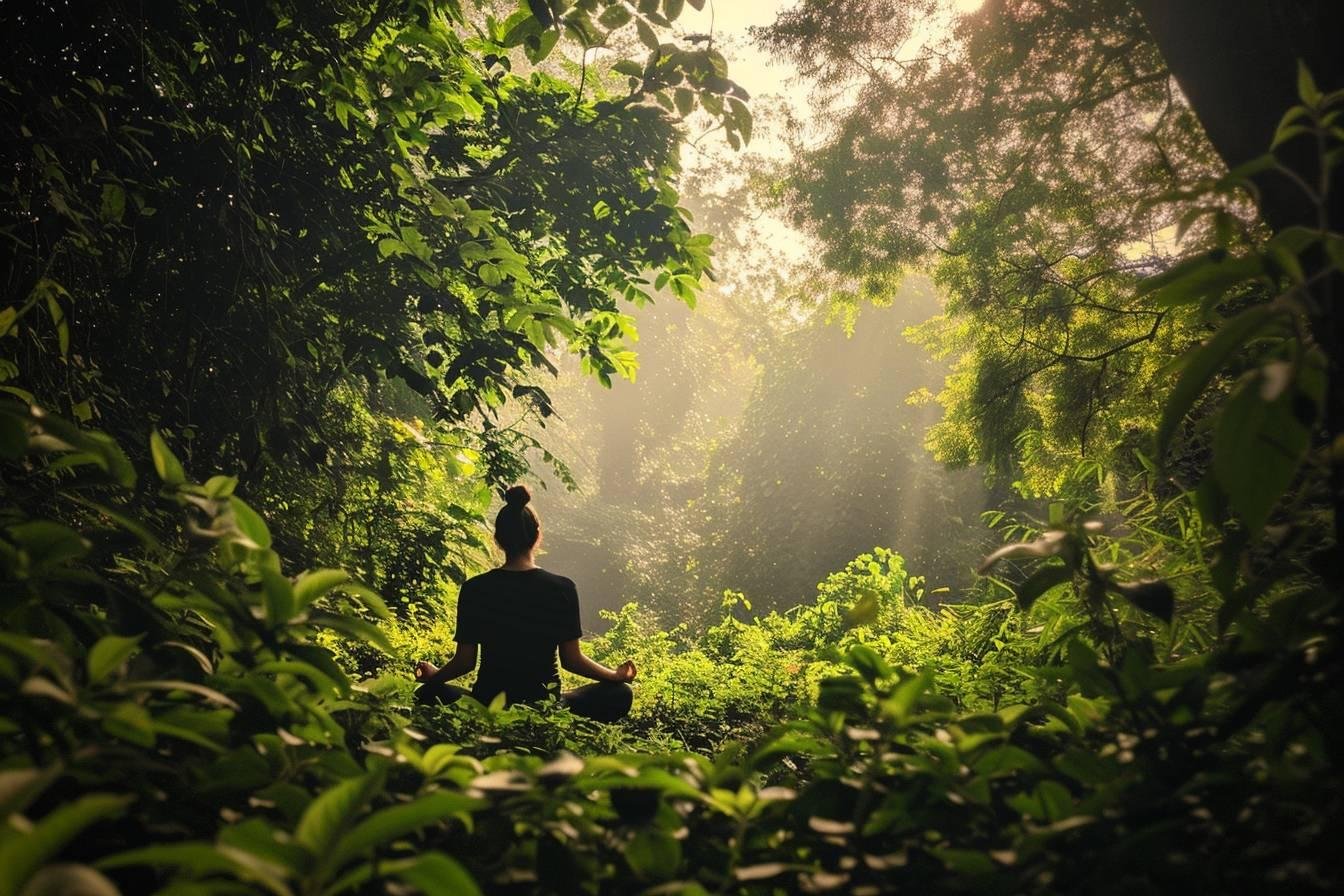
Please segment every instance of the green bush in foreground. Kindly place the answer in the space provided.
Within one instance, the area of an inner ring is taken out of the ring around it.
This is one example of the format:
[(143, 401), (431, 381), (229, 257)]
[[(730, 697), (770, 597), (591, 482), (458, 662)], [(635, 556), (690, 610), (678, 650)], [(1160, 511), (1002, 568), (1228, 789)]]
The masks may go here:
[[(263, 521), (231, 493), (227, 477), (192, 485), (161, 441), (152, 441), (158, 476), (179, 525), (125, 509), (134, 473), (111, 441), (39, 412), (6, 404), (2, 420), (9, 489), (76, 506), (70, 525), (6, 510), (2, 547), (5, 632), (0, 641), (3, 830), (0, 834), (0, 893), (635, 892), (1003, 892), (1237, 890), (1251, 882), (1298, 891), (1338, 880), (1324, 847), (1338, 831), (1340, 792), (1326, 727), (1339, 695), (1314, 690), (1339, 662), (1333, 642), (1320, 635), (1335, 602), (1312, 590), (1285, 596), (1227, 647), (1170, 664), (1159, 661), (1147, 639), (1099, 643), (1082, 631), (1064, 638), (1058, 661), (1035, 667), (1032, 702), (991, 705), (940, 637), (965, 625), (921, 630), (961, 611), (919, 609), (897, 555), (864, 557), (822, 586), (816, 606), (745, 623), (729, 614), (692, 648), (672, 646), (678, 635), (642, 640), (667, 666), (651, 668), (629, 728), (595, 727), (549, 707), (499, 712), (463, 707), (408, 710), (409, 682), (394, 674), (353, 686), (329, 649), (314, 642), (323, 629), (392, 649), (376, 623), (382, 602), (334, 570), (284, 576)], [(666, 720), (683, 708), (702, 736), (713, 736), (710, 714), (750, 724), (708, 755), (685, 750)], [(929, 659), (923, 672), (898, 666), (858, 640), (882, 627), (891, 634), (877, 646), (898, 659)], [(627, 608), (605, 639), (613, 650), (638, 634), (637, 612)], [(723, 675), (723, 692), (703, 692), (686, 670), (708, 664)], [(770, 678), (770, 663), (800, 664), (787, 689)], [(1096, 538), (1081, 529), (1061, 537), (1086, 553)]]

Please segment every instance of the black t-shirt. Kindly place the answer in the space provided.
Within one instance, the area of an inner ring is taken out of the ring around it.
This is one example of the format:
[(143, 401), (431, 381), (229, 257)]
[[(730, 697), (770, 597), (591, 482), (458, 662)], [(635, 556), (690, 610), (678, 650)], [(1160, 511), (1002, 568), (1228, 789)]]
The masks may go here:
[(502, 691), (510, 703), (532, 701), (546, 697), (548, 689), (559, 687), (558, 644), (582, 637), (576, 587), (571, 580), (538, 568), (529, 570), (495, 569), (465, 581), (459, 595), (455, 641), (480, 645), (481, 659), (473, 696), (486, 704)]

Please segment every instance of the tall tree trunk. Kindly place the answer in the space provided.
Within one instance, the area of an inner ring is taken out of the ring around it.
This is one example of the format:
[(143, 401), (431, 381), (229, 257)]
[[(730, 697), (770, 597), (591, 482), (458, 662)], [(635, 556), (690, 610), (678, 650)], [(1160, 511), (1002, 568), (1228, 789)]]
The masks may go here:
[[(1344, 3), (1339, 0), (1225, 0), (1214, 5), (1206, 0), (1134, 0), (1169, 68), (1224, 161), (1232, 168), (1266, 153), (1283, 112), (1299, 102), (1296, 88), (1298, 62), (1304, 62), (1322, 91), (1344, 88)], [(1344, 577), (1344, 432), (1344, 313), (1332, 307), (1332, 297), (1344, 297), (1344, 278), (1338, 273), (1318, 283), (1314, 304), (1320, 311), (1312, 322), (1314, 334), (1329, 359), (1330, 372), (1326, 403), (1336, 544), (1333, 577)], [(1284, 176), (1269, 173), (1256, 178), (1262, 218), (1276, 232), (1292, 225), (1321, 226), (1317, 207)], [(1314, 184), (1320, 169), (1315, 146), (1305, 139), (1283, 145), (1277, 155)], [(1331, 231), (1344, 231), (1344, 188), (1330, 194), (1324, 222)], [(1329, 262), (1323, 257), (1306, 260), (1308, 268), (1322, 269)]]

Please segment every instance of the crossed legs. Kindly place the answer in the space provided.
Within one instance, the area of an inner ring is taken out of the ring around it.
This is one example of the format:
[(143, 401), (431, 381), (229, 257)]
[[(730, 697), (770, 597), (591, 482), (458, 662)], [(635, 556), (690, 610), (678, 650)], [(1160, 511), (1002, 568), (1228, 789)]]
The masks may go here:
[[(633, 699), (633, 691), (629, 684), (622, 682), (596, 682), (561, 694), (561, 699), (574, 714), (600, 722), (614, 722), (628, 715)], [(470, 691), (455, 685), (444, 683), (433, 685), (423, 685), (414, 693), (417, 703), (431, 703), (450, 704), (465, 696), (471, 696)]]

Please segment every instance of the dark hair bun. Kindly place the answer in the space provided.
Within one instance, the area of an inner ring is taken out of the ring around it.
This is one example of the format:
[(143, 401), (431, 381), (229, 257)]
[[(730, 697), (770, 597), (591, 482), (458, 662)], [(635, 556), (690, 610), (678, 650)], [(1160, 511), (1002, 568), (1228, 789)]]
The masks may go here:
[(504, 493), (504, 499), (507, 505), (511, 506), (522, 507), (530, 503), (531, 495), (526, 486), (518, 484), (507, 489)]

